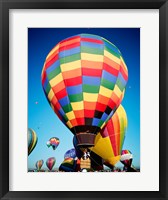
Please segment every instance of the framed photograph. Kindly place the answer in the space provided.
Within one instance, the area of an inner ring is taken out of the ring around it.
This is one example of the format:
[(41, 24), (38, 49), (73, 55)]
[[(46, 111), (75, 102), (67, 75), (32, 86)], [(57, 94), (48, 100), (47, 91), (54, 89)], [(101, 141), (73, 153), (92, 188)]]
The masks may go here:
[(0, 69), (1, 83), (1, 133), (1, 162), (0, 166), (1, 186), (1, 199), (32, 199), (41, 198), (46, 199), (50, 198), (55, 199), (73, 198), (82, 199), (105, 198), (112, 199), (137, 198), (168, 199), (167, 188), (167, 150), (166, 145), (167, 139), (166, 132), (167, 108), (166, 104), (167, 88), (166, 84), (167, 50), (167, 19), (168, 6), (167, 1), (112, 1), (73, 1), (67, 2), (35, 0), (17, 0), (5, 1), (1, 0), (0, 6), (2, 15), (0, 23), (1, 27), (1, 51), (0, 55), (1, 65)]

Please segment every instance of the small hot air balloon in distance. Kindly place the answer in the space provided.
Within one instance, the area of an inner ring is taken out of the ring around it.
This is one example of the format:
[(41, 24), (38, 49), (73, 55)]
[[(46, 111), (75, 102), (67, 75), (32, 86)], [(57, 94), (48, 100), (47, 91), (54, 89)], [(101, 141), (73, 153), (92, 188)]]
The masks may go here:
[(131, 167), (132, 162), (133, 158), (133, 156), (131, 152), (132, 151), (126, 150), (122, 150), (121, 155), (120, 162), (124, 164), (124, 166), (129, 167)]
[(133, 157), (133, 156), (130, 150), (122, 150), (120, 162), (124, 164), (124, 171), (131, 172), (138, 172), (138, 170), (132, 165)]
[(48, 147), (52, 146), (53, 150), (57, 150), (56, 149), (60, 143), (60, 142), (59, 138), (55, 137), (53, 137), (49, 139), (46, 144), (47, 144)]
[(120, 104), (123, 98), (126, 84), (128, 79), (128, 73), (126, 65), (119, 49), (113, 44), (104, 38), (96, 35), (86, 34), (79, 34), (81, 35), (76, 35), (59, 42), (50, 52), (46, 58), (43, 68), (41, 77), (43, 89), (48, 100), (48, 101), (56, 114), (60, 119), (71, 131), (77, 138), (78, 142), (78, 146), (85, 150), (94, 145), (96, 135), (103, 127), (112, 116)]
[(37, 143), (38, 139), (36, 132), (32, 129), (30, 128), (28, 128), (28, 155), (30, 155), (30, 154), (34, 149)]
[(56, 161), (55, 157), (51, 157), (47, 159), (46, 164), (46, 165), (50, 171), (52, 170), (53, 166), (54, 166)]
[(43, 160), (40, 160), (36, 162), (36, 169), (39, 171), (41, 168), (44, 162)]
[(64, 159), (69, 158), (73, 158), (74, 160), (77, 156), (76, 155), (76, 150), (73, 148), (69, 150), (64, 154)]
[(127, 116), (125, 110), (121, 104), (103, 129), (100, 132), (96, 137), (95, 142), (95, 146), (91, 148), (91, 150), (104, 159), (105, 163), (107, 163), (113, 166), (120, 160), (121, 154), (122, 149), (124, 141), (127, 128)]

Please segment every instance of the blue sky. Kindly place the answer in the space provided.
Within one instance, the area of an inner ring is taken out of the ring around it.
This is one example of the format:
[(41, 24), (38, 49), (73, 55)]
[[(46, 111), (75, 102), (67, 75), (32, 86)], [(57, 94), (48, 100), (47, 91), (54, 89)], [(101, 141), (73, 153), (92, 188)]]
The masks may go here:
[[(73, 135), (58, 118), (50, 106), (43, 91), (41, 81), (41, 73), (46, 56), (55, 45), (60, 41), (66, 38), (77, 34), (86, 33), (98, 35), (105, 38), (117, 46), (121, 52), (128, 68), (129, 76), (125, 94), (122, 104), (126, 111), (128, 119), (128, 127), (124, 144), (122, 149), (129, 149), (133, 154), (133, 164), (136, 168), (140, 166), (140, 29), (136, 28), (29, 28), (28, 31), (28, 127), (34, 129), (38, 137), (38, 141), (35, 148), (28, 158), (28, 168), (35, 168), (35, 164), (37, 160), (43, 159), (44, 163), (43, 168), (47, 168), (45, 163), (48, 158), (54, 156), (56, 160), (55, 168), (58, 168), (63, 160), (65, 152), (73, 147), (72, 138), (73, 140)], [(60, 144), (56, 150), (47, 147), (46, 142), (53, 136), (60, 138)], [(124, 166), (119, 163), (115, 166)]]

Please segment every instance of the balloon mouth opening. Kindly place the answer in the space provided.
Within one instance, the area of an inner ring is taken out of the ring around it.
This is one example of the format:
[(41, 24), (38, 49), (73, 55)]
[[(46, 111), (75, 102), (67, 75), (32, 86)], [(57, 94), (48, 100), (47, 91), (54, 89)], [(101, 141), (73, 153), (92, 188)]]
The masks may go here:
[(131, 158), (128, 162), (124, 161), (121, 161), (120, 159), (120, 161), (123, 165), (127, 167), (131, 167), (132, 163), (132, 159)]
[(77, 134), (76, 133), (76, 137), (78, 142), (77, 147), (84, 149), (87, 148), (94, 146), (94, 142), (95, 140), (96, 134), (91, 133), (87, 132), (81, 132)]

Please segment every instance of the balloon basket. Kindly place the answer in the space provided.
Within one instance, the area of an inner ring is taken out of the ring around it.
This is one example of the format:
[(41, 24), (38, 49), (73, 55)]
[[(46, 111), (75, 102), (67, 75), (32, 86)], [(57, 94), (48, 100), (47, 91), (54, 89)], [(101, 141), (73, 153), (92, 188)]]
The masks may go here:
[(91, 162), (90, 158), (85, 159), (81, 158), (80, 161), (80, 169), (90, 169), (91, 167)]

